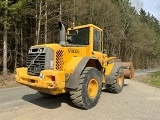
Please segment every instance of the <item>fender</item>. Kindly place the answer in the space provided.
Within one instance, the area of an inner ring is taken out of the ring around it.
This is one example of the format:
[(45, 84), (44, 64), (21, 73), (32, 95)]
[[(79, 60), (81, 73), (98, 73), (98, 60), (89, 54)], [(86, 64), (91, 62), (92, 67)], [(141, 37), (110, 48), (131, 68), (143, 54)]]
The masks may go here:
[[(66, 83), (66, 88), (75, 89), (77, 88), (79, 83), (80, 77), (81, 74), (85, 67), (89, 61), (90, 60), (94, 60), (95, 64), (96, 64), (96, 68), (99, 70), (103, 69), (102, 68), (102, 67), (98, 59), (94, 58), (86, 57), (82, 57), (84, 58), (74, 58), (77, 59), (76, 61), (78, 61), (76, 66), (72, 74), (71, 73)], [(72, 62), (72, 59), (69, 64), (68, 66), (67, 64), (67, 68), (69, 68), (71, 62), (73, 67), (74, 64)], [(76, 60), (73, 60), (74, 62)]]
[[(105, 82), (106, 86), (108, 84), (113, 84), (114, 83), (114, 79), (116, 71), (117, 71), (117, 68), (122, 67), (116, 63), (110, 63), (112, 64), (108, 64), (106, 67), (105, 78)], [(109, 71), (110, 70), (112, 71)]]

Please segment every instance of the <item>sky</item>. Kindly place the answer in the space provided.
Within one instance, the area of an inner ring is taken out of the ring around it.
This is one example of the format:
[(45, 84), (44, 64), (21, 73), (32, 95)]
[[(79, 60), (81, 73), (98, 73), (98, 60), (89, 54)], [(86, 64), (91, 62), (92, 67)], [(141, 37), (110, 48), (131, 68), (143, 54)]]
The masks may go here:
[(160, 9), (160, 0), (130, 0), (132, 4), (133, 5), (139, 10), (141, 8), (143, 8), (145, 11), (151, 13), (149, 14), (153, 14), (153, 16), (155, 16), (160, 22), (160, 11), (159, 13)]

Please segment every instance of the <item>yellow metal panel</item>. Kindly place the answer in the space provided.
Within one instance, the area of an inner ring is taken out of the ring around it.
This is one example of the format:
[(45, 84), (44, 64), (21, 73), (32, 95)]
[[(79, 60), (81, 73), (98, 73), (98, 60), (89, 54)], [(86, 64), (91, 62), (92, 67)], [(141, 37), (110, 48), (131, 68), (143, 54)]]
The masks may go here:
[(90, 48), (89, 48), (92, 53), (93, 49), (93, 34), (94, 36), (93, 31), (93, 27), (90, 27), (90, 30), (89, 35), (90, 33), (89, 38)]
[[(28, 86), (38, 91), (45, 92), (52, 94), (58, 94), (66, 92), (65, 85), (65, 73), (62, 71), (45, 70), (41, 71), (40, 75), (44, 75), (43, 76), (41, 79), (40, 76), (33, 76), (27, 75), (27, 68), (19, 68), (17, 69), (16, 70), (17, 74), (16, 75), (16, 80), (17, 82)], [(52, 76), (56, 77), (55, 78), (55, 81), (52, 81)], [(35, 82), (32, 82), (33, 81)]]
[(32, 46), (33, 47), (42, 46), (45, 47), (43, 46), (48, 47), (54, 50), (62, 48), (59, 44), (53, 43), (55, 44), (44, 44)]
[[(64, 57), (64, 70), (65, 72), (68, 68), (69, 67), (76, 65), (74, 62), (76, 62), (78, 64), (77, 60), (78, 61), (80, 61), (76, 59), (79, 59), (80, 56), (80, 60), (82, 56), (90, 56), (86, 54), (90, 51), (85, 47), (64, 47), (64, 52), (65, 50), (64, 54), (65, 52)], [(73, 69), (74, 71), (74, 68)]]
[(82, 57), (73, 57), (67, 65), (65, 71), (68, 73), (73, 73), (74, 70), (78, 64), (82, 59)]
[(105, 75), (110, 75), (111, 72), (114, 66), (114, 63), (110, 64), (109, 64), (105, 67), (106, 71), (105, 70)]
[(16, 69), (16, 73), (15, 77), (17, 82), (19, 81), (21, 76), (26, 76), (27, 74), (27, 68), (18, 68)]
[(26, 75), (27, 73), (27, 68), (21, 67), (23, 68), (17, 68), (16, 70), (16, 74), (21, 75), (22, 74)]
[(44, 71), (40, 71), (42, 72), (40, 73), (44, 75), (44, 79), (42, 80), (47, 81), (52, 81), (52, 76), (55, 76), (55, 86), (60, 89), (65, 88), (65, 75), (63, 71), (59, 71), (47, 70), (42, 70)]
[(112, 59), (116, 59), (116, 57), (109, 57), (105, 59), (107, 60), (105, 61), (108, 61)]
[(100, 52), (94, 51), (93, 53), (93, 57), (97, 58), (100, 62), (102, 66), (103, 66), (104, 61), (103, 63), (104, 59), (103, 54)]

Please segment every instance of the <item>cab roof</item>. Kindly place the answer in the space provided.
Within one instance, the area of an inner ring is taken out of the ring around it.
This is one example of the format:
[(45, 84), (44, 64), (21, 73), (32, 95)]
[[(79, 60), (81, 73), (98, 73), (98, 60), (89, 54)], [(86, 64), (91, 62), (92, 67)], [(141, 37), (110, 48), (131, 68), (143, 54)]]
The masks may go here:
[(68, 28), (68, 30), (77, 29), (89, 27), (93, 27), (101, 31), (102, 31), (104, 30), (92, 24), (85, 24), (87, 25), (76, 26), (73, 28)]

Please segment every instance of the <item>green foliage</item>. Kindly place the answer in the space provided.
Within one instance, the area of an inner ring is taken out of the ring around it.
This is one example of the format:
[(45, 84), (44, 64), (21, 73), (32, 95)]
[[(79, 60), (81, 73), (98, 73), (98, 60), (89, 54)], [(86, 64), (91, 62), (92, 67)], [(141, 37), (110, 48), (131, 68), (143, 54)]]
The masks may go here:
[(156, 72), (152, 74), (151, 74), (149, 78), (145, 80), (144, 81), (144, 82), (153, 86), (158, 87), (160, 88), (160, 72)]
[[(91, 23), (96, 25), (104, 29), (104, 47), (109, 55), (115, 54), (124, 61), (128, 61), (132, 60), (134, 64), (135, 68), (145, 68), (154, 67), (159, 64), (160, 50), (160, 27), (159, 22), (154, 16), (142, 9), (141, 9), (139, 13), (130, 4), (129, 0), (101, 0), (97, 2), (97, 0), (61, 0), (62, 12), (62, 21), (66, 27), (70, 27), (75, 20), (75, 25), (79, 25)], [(47, 11), (47, 36), (48, 38), (47, 43), (59, 42), (59, 32), (56, 25), (60, 19), (60, 0), (42, 0), (42, 4), (40, 6), (40, 0), (35, 1), (33, 0), (10, 0), (7, 8), (5, 6), (5, 0), (1, 0), (0, 3), (0, 40), (4, 39), (3, 38), (3, 25), (7, 23), (8, 29), (8, 48), (9, 54), (11, 58), (15, 58), (14, 52), (18, 52), (18, 57), (23, 57), (24, 61), (26, 61), (27, 52), (30, 46), (34, 45), (36, 40), (36, 32), (38, 24), (39, 19), (41, 19), (40, 24), (40, 38), (39, 43), (44, 43), (45, 29), (45, 11)], [(13, 68), (14, 60), (9, 58), (9, 68)], [(4, 13), (6, 9), (8, 10), (8, 14), (7, 18), (4, 17)], [(18, 51), (14, 51), (16, 41), (18, 45)], [(45, 5), (46, 1), (48, 3), (48, 7), (46, 9)], [(0, 48), (3, 48), (1, 40), (0, 42)], [(18, 59), (19, 65), (23, 61)], [(23, 53), (20, 56), (20, 52)]]
[(3, 13), (5, 9), (5, 1), (0, 1), (0, 23), (1, 25), (4, 21), (4, 14)]

